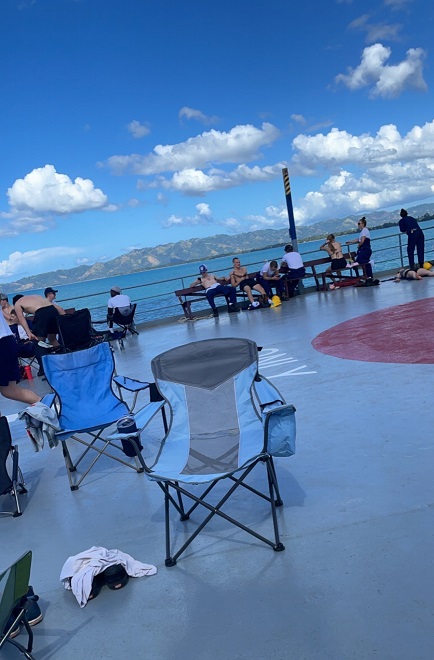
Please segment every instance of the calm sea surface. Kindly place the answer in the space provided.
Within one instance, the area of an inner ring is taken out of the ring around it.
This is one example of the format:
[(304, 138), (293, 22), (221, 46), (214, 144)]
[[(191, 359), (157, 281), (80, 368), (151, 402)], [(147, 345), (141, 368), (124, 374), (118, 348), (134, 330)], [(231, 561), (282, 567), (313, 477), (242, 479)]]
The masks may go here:
[[(57, 300), (63, 307), (87, 308), (91, 310), (93, 320), (103, 320), (106, 315), (106, 306), (111, 286), (116, 284), (137, 303), (136, 322), (141, 322), (165, 318), (182, 314), (179, 303), (173, 292), (178, 289), (187, 287), (197, 276), (200, 261), (191, 263), (149, 270), (132, 274), (62, 285), (54, 285), (58, 289)], [(371, 230), (374, 265), (374, 270), (381, 271), (392, 269), (401, 265), (401, 252), (405, 263), (407, 263), (405, 247), (407, 242), (406, 235), (399, 236), (396, 226), (387, 229)], [(235, 255), (241, 259), (241, 263), (251, 271), (261, 267), (268, 260), (275, 259), (279, 261), (283, 255), (284, 249), (280, 247)], [(232, 267), (232, 255), (204, 261), (210, 271), (221, 275), (228, 275)], [(327, 256), (318, 250), (324, 240), (299, 243), (299, 250), (305, 260)], [(426, 227), (422, 225), (424, 230), (426, 241), (426, 258), (433, 259), (433, 251), (434, 227)], [(337, 237), (342, 242), (355, 238), (357, 234)], [(42, 289), (35, 289), (26, 293), (43, 293)], [(400, 249), (400, 237), (403, 248)], [(200, 308), (199, 303), (194, 309)]]

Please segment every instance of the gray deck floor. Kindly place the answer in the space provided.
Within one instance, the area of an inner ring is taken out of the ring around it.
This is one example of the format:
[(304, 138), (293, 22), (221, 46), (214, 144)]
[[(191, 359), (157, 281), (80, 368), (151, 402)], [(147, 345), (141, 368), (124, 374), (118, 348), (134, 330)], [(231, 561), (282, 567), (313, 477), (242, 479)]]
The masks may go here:
[[(284, 507), (278, 511), (285, 551), (278, 553), (215, 518), (173, 568), (164, 567), (163, 497), (158, 486), (132, 471), (103, 462), (77, 492), (70, 492), (60, 447), (35, 454), (26, 439), (20, 440), (20, 461), (29, 489), (24, 514), (18, 519), (0, 517), (0, 567), (5, 567), (27, 549), (34, 551), (31, 582), (41, 599), (44, 621), (34, 628), (34, 653), (37, 659), (128, 658), (211, 660), (293, 658), (298, 660), (323, 659), (433, 660), (434, 654), (433, 619), (434, 609), (434, 531), (433, 486), (434, 447), (433, 366), (377, 363), (338, 359), (317, 352), (310, 343), (318, 333), (341, 322), (375, 310), (433, 296), (434, 282), (428, 279), (420, 282), (384, 283), (379, 287), (302, 295), (277, 308), (185, 323), (174, 323), (142, 329), (140, 337), (128, 339), (125, 351), (115, 350), (118, 373), (151, 380), (150, 358), (173, 346), (200, 339), (231, 336), (249, 337), (262, 346), (261, 369), (297, 408), (297, 454), (276, 462)], [(155, 576), (133, 580), (120, 592), (105, 590), (82, 610), (58, 580), (65, 559), (93, 545), (116, 548), (159, 568)], [(266, 534), (271, 527), (267, 507), (243, 492), (236, 496), (228, 508)], [(1, 400), (2, 414), (17, 412), (19, 404)], [(158, 419), (152, 426), (148, 440), (151, 445), (160, 429)], [(182, 539), (184, 523), (173, 521), (178, 539)], [(432, 333), (431, 328), (420, 328), (415, 318), (414, 332)], [(4, 651), (4, 658), (18, 657), (13, 647)], [(265, 476), (258, 467), (253, 481), (262, 482)], [(32, 385), (42, 391), (46, 384), (37, 378)]]

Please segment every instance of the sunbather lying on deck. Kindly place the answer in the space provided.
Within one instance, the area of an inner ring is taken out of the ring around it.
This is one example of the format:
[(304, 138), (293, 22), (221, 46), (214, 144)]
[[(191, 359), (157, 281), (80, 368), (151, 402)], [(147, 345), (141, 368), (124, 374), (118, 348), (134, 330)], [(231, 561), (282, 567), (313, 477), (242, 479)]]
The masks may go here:
[(434, 277), (434, 273), (433, 270), (429, 270), (425, 268), (419, 268), (417, 269), (413, 268), (408, 267), (404, 268), (400, 268), (398, 272), (395, 277), (396, 283), (402, 279), (407, 279), (420, 280), (424, 277)]

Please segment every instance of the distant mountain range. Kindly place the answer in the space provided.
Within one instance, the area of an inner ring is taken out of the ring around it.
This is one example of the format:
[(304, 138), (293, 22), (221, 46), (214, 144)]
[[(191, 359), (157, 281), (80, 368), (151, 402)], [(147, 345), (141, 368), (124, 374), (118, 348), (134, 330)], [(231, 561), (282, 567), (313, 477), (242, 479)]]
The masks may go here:
[[(204, 260), (214, 257), (247, 252), (286, 244), (289, 240), (288, 228), (275, 230), (267, 229), (233, 235), (221, 234), (204, 238), (195, 238), (148, 248), (136, 249), (124, 255), (105, 262), (98, 262), (92, 265), (82, 265), (69, 269), (61, 269), (24, 278), (17, 281), (0, 285), (3, 292), (17, 292), (90, 280), (145, 271), (151, 268), (169, 266), (189, 262)], [(299, 242), (325, 237), (329, 233), (346, 234), (357, 230), (357, 221), (361, 215), (352, 215), (342, 219), (332, 219), (296, 228)], [(399, 210), (391, 212), (381, 211), (372, 213), (366, 216), (370, 228), (391, 224), (397, 224), (399, 217)], [(434, 218), (434, 204), (421, 204), (407, 209), (409, 213), (420, 220)]]

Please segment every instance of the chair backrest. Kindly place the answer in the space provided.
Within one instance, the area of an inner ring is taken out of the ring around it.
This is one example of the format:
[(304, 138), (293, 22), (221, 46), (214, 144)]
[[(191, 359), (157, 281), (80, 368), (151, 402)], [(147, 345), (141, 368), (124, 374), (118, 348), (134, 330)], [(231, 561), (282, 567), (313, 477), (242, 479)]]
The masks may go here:
[(32, 552), (29, 551), (24, 554), (13, 564), (7, 569), (0, 574), (0, 636), (7, 623), (9, 617), (13, 609), (27, 593), (29, 584), (32, 556)]
[(89, 309), (86, 308), (78, 310), (71, 314), (60, 315), (56, 318), (59, 332), (60, 342), (65, 349), (73, 351), (88, 347), (92, 344), (93, 340), (92, 331), (91, 317)]
[(157, 386), (169, 405), (171, 416), (170, 430), (163, 449), (178, 453), (179, 458), (188, 456), (182, 469), (185, 474), (229, 473), (263, 450), (264, 439), (261, 420), (253, 399), (253, 385), (258, 367), (258, 353), (256, 344), (251, 340), (235, 338), (223, 338), (194, 342), (168, 351), (152, 359), (152, 369)]
[(122, 326), (127, 326), (133, 322), (137, 305), (138, 304), (134, 303), (130, 305), (128, 313), (125, 313), (128, 308), (121, 308), (122, 310), (121, 312), (119, 308), (114, 308), (113, 319), (114, 322)]
[(62, 429), (77, 431), (83, 429), (98, 428), (103, 425), (116, 421), (123, 415), (128, 414), (128, 407), (114, 392), (112, 388), (112, 379), (114, 371), (114, 362), (112, 352), (108, 343), (101, 343), (91, 348), (70, 353), (47, 355), (43, 357), (44, 371), (48, 382), (59, 398), (60, 404), (59, 422)]
[(12, 440), (8, 421), (6, 417), (2, 416), (0, 418), (0, 495), (4, 494), (10, 489), (12, 482), (6, 468), (6, 459), (8, 458), (9, 452), (12, 446)]

